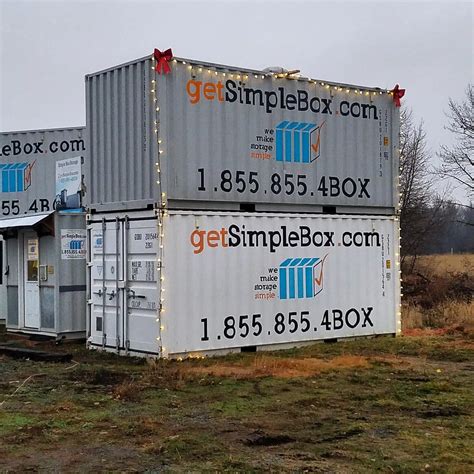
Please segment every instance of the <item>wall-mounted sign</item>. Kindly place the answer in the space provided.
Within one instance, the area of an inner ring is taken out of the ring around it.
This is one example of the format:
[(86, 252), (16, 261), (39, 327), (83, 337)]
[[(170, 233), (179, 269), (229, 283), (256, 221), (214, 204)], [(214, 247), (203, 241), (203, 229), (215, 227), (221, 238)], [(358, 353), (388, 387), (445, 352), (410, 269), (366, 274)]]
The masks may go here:
[(56, 162), (56, 186), (55, 209), (59, 210), (64, 209), (77, 209), (81, 207), (81, 156), (69, 159), (61, 160)]
[(61, 259), (86, 259), (86, 231), (82, 229), (62, 229), (61, 232)]
[(28, 239), (27, 242), (27, 260), (37, 260), (39, 255), (38, 248), (38, 239)]

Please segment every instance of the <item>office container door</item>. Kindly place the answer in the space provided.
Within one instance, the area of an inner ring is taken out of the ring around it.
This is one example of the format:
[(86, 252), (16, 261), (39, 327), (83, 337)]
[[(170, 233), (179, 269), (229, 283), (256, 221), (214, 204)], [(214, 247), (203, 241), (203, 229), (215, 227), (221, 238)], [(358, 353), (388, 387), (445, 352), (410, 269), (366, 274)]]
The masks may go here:
[(40, 329), (40, 310), (39, 287), (39, 240), (36, 234), (30, 233), (25, 233), (23, 245), (24, 255), (23, 261), (24, 261), (23, 283), (24, 291), (24, 324), (26, 328)]

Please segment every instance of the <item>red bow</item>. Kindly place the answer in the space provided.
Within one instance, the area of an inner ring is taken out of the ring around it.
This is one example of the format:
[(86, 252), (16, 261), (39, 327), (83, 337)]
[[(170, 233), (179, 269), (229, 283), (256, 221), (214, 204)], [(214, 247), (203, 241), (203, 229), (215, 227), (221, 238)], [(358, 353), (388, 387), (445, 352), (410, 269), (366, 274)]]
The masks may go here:
[(399, 85), (397, 83), (396, 85), (392, 91), (391, 91), (393, 95), (393, 100), (395, 104), (396, 107), (400, 107), (401, 105), (400, 99), (405, 95), (405, 89), (399, 89)]
[(155, 67), (155, 71), (161, 74), (161, 70), (166, 74), (171, 72), (171, 69), (168, 63), (172, 58), (173, 56), (171, 48), (166, 50), (167, 51), (162, 52), (158, 49), (154, 48), (154, 57), (157, 62)]

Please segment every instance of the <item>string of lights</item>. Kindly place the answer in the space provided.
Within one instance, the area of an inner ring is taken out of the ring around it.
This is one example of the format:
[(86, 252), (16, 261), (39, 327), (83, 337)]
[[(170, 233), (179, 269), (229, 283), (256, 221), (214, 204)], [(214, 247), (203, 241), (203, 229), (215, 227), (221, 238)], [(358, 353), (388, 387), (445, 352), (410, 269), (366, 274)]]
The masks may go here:
[(166, 194), (163, 190), (162, 183), (162, 168), (161, 164), (164, 157), (164, 150), (163, 141), (160, 135), (160, 108), (158, 102), (158, 85), (155, 77), (155, 59), (152, 55), (152, 70), (151, 91), (152, 105), (154, 113), (154, 132), (156, 140), (157, 155), (155, 164), (156, 178), (156, 183), (158, 187), (158, 192), (160, 196), (160, 204), (156, 210), (159, 241), (157, 265), (157, 270), (159, 277), (159, 300), (158, 311), (156, 321), (158, 324), (158, 333), (157, 340), (161, 357), (166, 357), (166, 349), (162, 343), (162, 333), (165, 329), (163, 318), (163, 314), (165, 311), (165, 286), (164, 268), (163, 264), (164, 260), (164, 223), (167, 216), (166, 201)]
[(389, 89), (355, 87), (342, 84), (303, 77), (297, 73), (292, 72), (288, 73), (261, 72), (257, 73), (245, 73), (235, 70), (221, 70), (215, 67), (209, 67), (181, 59), (175, 58), (171, 62), (176, 65), (180, 64), (186, 66), (188, 70), (194, 73), (206, 73), (210, 75), (225, 77), (240, 80), (247, 80), (251, 75), (255, 79), (259, 79), (263, 80), (268, 79), (279, 80), (283, 79), (300, 81), (309, 83), (324, 88), (332, 93), (337, 92), (342, 92), (346, 94), (353, 93), (357, 95), (374, 96), (387, 94), (393, 96), (393, 91)]

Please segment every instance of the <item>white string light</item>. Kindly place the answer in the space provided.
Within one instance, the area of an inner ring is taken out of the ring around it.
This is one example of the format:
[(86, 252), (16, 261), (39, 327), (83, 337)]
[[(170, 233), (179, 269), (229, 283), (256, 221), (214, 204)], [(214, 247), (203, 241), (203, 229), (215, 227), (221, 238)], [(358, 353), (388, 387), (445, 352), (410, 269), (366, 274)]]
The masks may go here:
[[(154, 131), (156, 136), (157, 146), (157, 155), (155, 163), (155, 169), (157, 178), (156, 183), (158, 187), (158, 192), (161, 196), (160, 205), (156, 211), (159, 240), (159, 246), (157, 264), (157, 270), (159, 274), (159, 284), (160, 284), (158, 312), (156, 319), (158, 325), (159, 333), (156, 339), (159, 345), (160, 357), (164, 356), (165, 349), (162, 345), (162, 333), (165, 328), (162, 319), (162, 314), (164, 311), (164, 294), (163, 282), (165, 278), (163, 274), (163, 263), (164, 239), (164, 217), (166, 214), (165, 208), (167, 203), (166, 200), (166, 193), (162, 192), (161, 173), (161, 160), (164, 159), (164, 150), (161, 145), (163, 141), (160, 135), (160, 121), (159, 116), (160, 108), (157, 104), (154, 108), (155, 117), (154, 120)], [(151, 79), (151, 93), (155, 104), (158, 100), (158, 89), (156, 79)], [(152, 55), (152, 68), (155, 72), (155, 59)], [(193, 66), (189, 65), (188, 70), (193, 71)], [(173, 63), (177, 64), (177, 60), (173, 58)], [(183, 60), (182, 64), (187, 64)], [(202, 72), (202, 67), (198, 69)]]
[[(187, 69), (195, 73), (194, 66), (201, 73), (205, 71), (210, 74), (214, 73), (217, 76), (221, 72), (223, 78), (229, 76), (232, 78), (240, 79), (242, 78), (245, 80), (249, 78), (248, 74), (243, 74), (239, 71), (235, 70), (233, 71), (219, 71), (217, 67), (215, 68), (209, 67), (205, 70), (202, 65), (194, 64), (189, 61), (179, 60), (175, 58), (171, 61), (175, 64), (187, 65)], [(345, 85), (334, 83), (327, 83), (320, 80), (319, 84), (327, 89), (332, 89), (335, 91), (348, 93), (352, 92), (358, 95), (364, 95), (368, 96), (373, 95), (378, 95), (387, 94), (393, 96), (393, 91), (389, 90), (351, 88)], [(315, 85), (317, 85), (318, 81), (314, 79), (301, 77), (296, 74), (281, 73), (263, 74), (257, 72), (253, 72), (254, 79), (263, 80), (269, 77), (276, 79), (280, 79), (284, 78), (288, 80), (292, 80), (297, 79), (301, 81), (306, 81)]]

